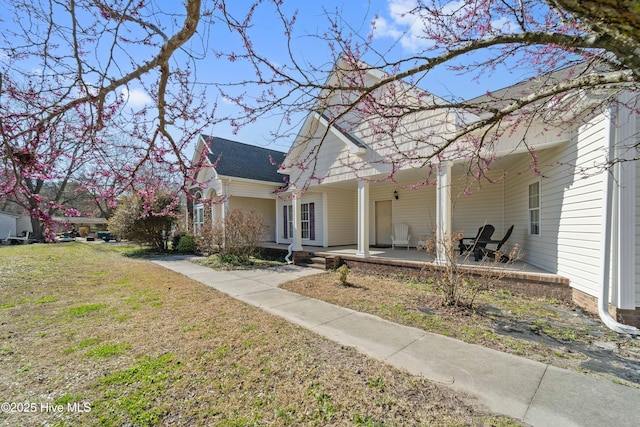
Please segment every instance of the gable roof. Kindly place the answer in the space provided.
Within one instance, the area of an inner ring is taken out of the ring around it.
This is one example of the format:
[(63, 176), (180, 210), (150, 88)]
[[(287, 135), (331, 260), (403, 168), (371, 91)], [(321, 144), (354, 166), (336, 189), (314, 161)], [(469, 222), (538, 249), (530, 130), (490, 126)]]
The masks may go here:
[(207, 156), (212, 165), (215, 165), (215, 169), (218, 175), (256, 180), (270, 182), (283, 183), (284, 175), (278, 173), (278, 166), (284, 162), (285, 153), (222, 138), (204, 135), (200, 135), (209, 149)]
[[(339, 98), (337, 104), (332, 104), (330, 97), (336, 96), (334, 88), (349, 84), (342, 82), (349, 73), (355, 72), (362, 80), (364, 86), (373, 85), (384, 79), (393, 77), (379, 69), (358, 60), (354, 60), (342, 55), (335, 64), (325, 83), (325, 89), (318, 95), (315, 106), (308, 114), (290, 148), (287, 156), (288, 160), (284, 167), (284, 171), (291, 172), (291, 166), (297, 162), (299, 157), (310, 144), (323, 143), (320, 139), (313, 137), (314, 130), (311, 125), (316, 122), (323, 126), (327, 134), (331, 133), (335, 136), (349, 148), (350, 153), (359, 156), (365, 155), (370, 147), (368, 142), (358, 137), (350, 129), (348, 123), (331, 119), (331, 108), (344, 106), (344, 101)], [(432, 103), (444, 106), (450, 105), (448, 101), (423, 89), (408, 83), (401, 79), (391, 79), (389, 85), (393, 85), (400, 96), (420, 100), (427, 100)]]

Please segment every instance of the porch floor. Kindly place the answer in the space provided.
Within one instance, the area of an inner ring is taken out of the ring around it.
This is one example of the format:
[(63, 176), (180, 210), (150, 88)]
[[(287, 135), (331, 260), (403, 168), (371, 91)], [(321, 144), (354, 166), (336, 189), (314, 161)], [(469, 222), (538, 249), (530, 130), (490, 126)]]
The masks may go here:
[[(374, 261), (378, 259), (384, 260), (388, 263), (394, 261), (398, 261), (398, 263), (411, 262), (429, 264), (434, 264), (434, 257), (425, 251), (412, 248), (409, 249), (400, 247), (396, 249), (370, 247), (370, 261)], [(471, 267), (476, 266), (493, 269), (535, 275), (538, 279), (542, 276), (549, 276), (549, 278), (558, 278), (559, 276), (535, 266), (529, 264), (523, 261), (518, 261), (508, 264), (489, 264), (485, 261), (475, 261), (473, 256), (461, 255), (458, 258), (458, 265)], [(357, 245), (347, 245), (349, 246), (321, 247), (308, 246), (302, 248), (306, 252), (311, 252), (320, 256), (326, 255), (353, 258), (357, 258)], [(270, 242), (262, 242), (261, 247), (269, 248), (287, 250), (289, 244), (278, 244)]]

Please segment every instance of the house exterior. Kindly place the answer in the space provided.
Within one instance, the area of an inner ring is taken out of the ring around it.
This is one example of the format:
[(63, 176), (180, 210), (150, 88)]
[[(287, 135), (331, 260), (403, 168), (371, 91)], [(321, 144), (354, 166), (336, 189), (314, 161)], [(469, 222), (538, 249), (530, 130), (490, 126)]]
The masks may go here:
[(231, 209), (242, 209), (261, 214), (267, 227), (263, 240), (273, 242), (276, 238), (276, 195), (278, 190), (284, 186), (286, 177), (278, 172), (278, 166), (284, 162), (284, 153), (217, 137), (200, 135), (194, 156), (194, 162), (200, 165), (192, 178), (194, 183), (191, 189), (191, 197), (184, 201), (188, 211), (186, 227), (196, 235), (207, 219), (216, 220), (223, 219)]
[[(486, 155), (492, 159), (489, 168), (482, 170), (483, 179), (477, 180), (470, 175), (478, 172), (470, 160), (474, 151), (458, 145), (453, 153), (425, 161), (446, 137), (458, 131), (459, 116), (464, 115), (467, 124), (473, 113), (444, 109), (418, 111), (404, 122), (401, 135), (377, 131), (381, 118), (352, 111), (331, 123), (332, 99), (343, 95), (321, 94), (323, 107), (309, 114), (286, 157), (282, 171), (291, 177), (284, 197), (276, 199), (276, 242), (292, 245), (294, 251), (306, 246), (325, 247), (340, 245), (357, 245), (357, 257), (368, 258), (370, 245), (391, 245), (392, 224), (409, 224), (412, 246), (416, 245), (420, 236), (429, 237), (435, 229), (438, 242), (457, 231), (471, 237), (484, 223), (496, 226), (494, 238), (500, 239), (512, 224), (514, 229), (505, 251), (518, 244), (523, 261), (569, 279), (574, 302), (593, 311), (603, 306), (601, 317), (612, 313), (615, 323), (640, 326), (640, 189), (635, 185), (640, 173), (634, 160), (616, 164), (610, 172), (604, 169), (608, 153), (617, 158), (636, 159), (638, 115), (615, 103), (601, 111), (588, 108), (596, 99), (571, 100), (566, 107), (567, 115), (588, 110), (575, 125), (567, 126), (567, 120), (531, 122), (500, 133)], [(398, 82), (396, 89), (405, 104), (425, 98), (417, 90)], [(385, 76), (381, 72), (370, 68), (362, 78), (363, 84), (373, 84)], [(505, 89), (497, 94), (507, 98), (510, 90), (521, 94), (526, 85)], [(436, 261), (446, 262), (441, 249)], [(431, 103), (444, 102), (431, 96)], [(341, 79), (337, 71), (330, 79)], [(619, 97), (632, 97), (627, 92)]]
[(32, 232), (31, 220), (29, 216), (5, 211), (0, 211), (0, 242), (10, 236), (17, 236), (27, 232)]

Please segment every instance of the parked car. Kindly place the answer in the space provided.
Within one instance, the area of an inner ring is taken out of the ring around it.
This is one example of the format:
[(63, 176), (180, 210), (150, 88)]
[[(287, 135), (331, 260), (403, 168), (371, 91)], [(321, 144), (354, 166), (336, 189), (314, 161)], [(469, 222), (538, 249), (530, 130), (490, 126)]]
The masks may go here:
[(75, 238), (73, 234), (71, 233), (61, 233), (56, 236), (56, 242), (70, 242), (75, 241)]
[(119, 241), (121, 240), (116, 236), (107, 231), (98, 231), (96, 236), (106, 242), (108, 242), (112, 240)]

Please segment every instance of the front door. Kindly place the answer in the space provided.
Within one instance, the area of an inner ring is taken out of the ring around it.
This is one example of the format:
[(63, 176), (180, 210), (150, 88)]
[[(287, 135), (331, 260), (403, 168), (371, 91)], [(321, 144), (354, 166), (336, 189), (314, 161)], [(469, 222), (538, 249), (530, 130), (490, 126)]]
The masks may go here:
[(392, 222), (392, 203), (389, 199), (388, 201), (375, 201), (375, 236), (376, 246), (382, 247), (387, 246), (391, 246)]

